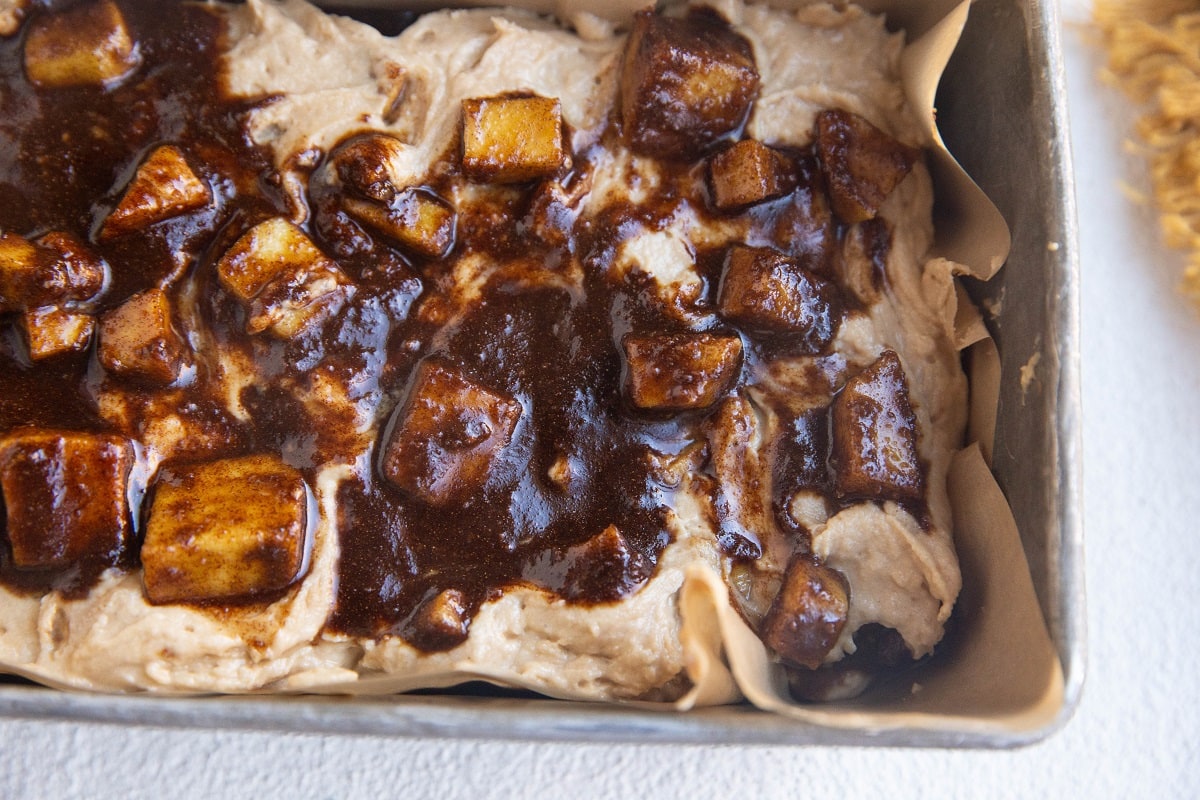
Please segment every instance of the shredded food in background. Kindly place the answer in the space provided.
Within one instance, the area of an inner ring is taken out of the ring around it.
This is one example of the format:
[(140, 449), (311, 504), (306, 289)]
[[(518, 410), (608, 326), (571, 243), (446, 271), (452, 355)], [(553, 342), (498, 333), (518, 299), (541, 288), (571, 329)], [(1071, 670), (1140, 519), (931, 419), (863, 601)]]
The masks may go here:
[(1155, 200), (1161, 214), (1161, 225), (1168, 245), (1188, 251), (1188, 259), (1181, 290), (1200, 308), (1200, 3), (1196, 0), (1095, 0), (1094, 18), (1102, 34), (1108, 57), (1108, 68), (1104, 76), (1134, 99), (1151, 107), (1137, 122), (1136, 133), (1147, 150)]

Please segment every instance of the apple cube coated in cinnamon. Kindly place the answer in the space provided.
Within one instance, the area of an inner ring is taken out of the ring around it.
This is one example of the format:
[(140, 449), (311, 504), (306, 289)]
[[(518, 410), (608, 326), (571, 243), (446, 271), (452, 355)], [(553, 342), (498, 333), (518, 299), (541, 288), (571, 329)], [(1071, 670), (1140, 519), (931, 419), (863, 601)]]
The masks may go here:
[(849, 609), (849, 590), (842, 576), (834, 570), (818, 562), (811, 555), (801, 554), (793, 558), (785, 571), (780, 590), (763, 619), (760, 631), (763, 640), (784, 662), (794, 666), (815, 669), (820, 666), (837, 641), (845, 626)]
[(906, 500), (920, 500), (924, 491), (924, 475), (917, 449), (917, 422), (910, 403), (904, 372), (897, 353), (887, 350), (870, 367), (849, 380), (832, 404), (832, 460), (835, 467), (835, 488), (840, 496), (852, 498)]
[(718, 305), (722, 317), (753, 331), (788, 335), (800, 341), (809, 352), (819, 352), (831, 342), (835, 334), (839, 315), (839, 304), (834, 286), (804, 269), (795, 261), (772, 249), (735, 245), (728, 251), (725, 269), (718, 292)]
[(463, 172), (474, 181), (506, 183), (522, 182), (554, 175), (566, 162), (560, 103), (557, 99), (537, 96), (500, 96), (484, 98), (471, 98), (462, 101), (462, 146), (461, 161)]
[(333, 169), (344, 188), (367, 199), (385, 203), (393, 198), (397, 189), (392, 179), (389, 164), (400, 157), (405, 144), (396, 137), (380, 133), (370, 132), (351, 137), (337, 146), (330, 158)]
[(628, 336), (622, 341), (626, 357), (627, 391), (634, 406), (644, 409), (678, 410), (708, 408), (736, 380), (742, 361), (742, 342), (738, 336), (688, 332)]
[(89, 344), (95, 328), (95, 318), (89, 314), (71, 312), (52, 306), (25, 311), (21, 318), (21, 323), (29, 349), (30, 358), (35, 361), (66, 353), (85, 349)]
[(108, 271), (105, 262), (74, 235), (53, 230), (34, 241), (12, 233), (0, 234), (0, 313), (90, 300), (104, 288)]
[(336, 312), (356, 289), (332, 260), (326, 256), (298, 226), (281, 217), (275, 217), (260, 223), (242, 235), (225, 253), (217, 264), (218, 279), (222, 287), (240, 301), (248, 310), (246, 329), (248, 333), (268, 332), (277, 338), (286, 339), (292, 337)]
[(431, 505), (440, 506), (475, 493), (483, 488), (495, 463), (509, 443), (521, 414), (521, 405), (515, 400), (482, 386), (466, 377), (456, 367), (427, 360), (418, 368), (409, 399), (400, 411), (385, 449), (382, 464), (383, 474), (392, 484)]
[(116, 374), (142, 380), (155, 385), (169, 385), (177, 379), (186, 357), (187, 346), (173, 325), (171, 303), (163, 289), (155, 288), (135, 295), (102, 317), (99, 332), (98, 360), (106, 369)]
[(30, 24), (24, 47), (24, 63), (26, 75), (32, 84), (39, 87), (103, 86), (126, 75), (140, 64), (140, 55), (119, 7), (111, 0), (100, 0), (99, 2), (79, 4), (61, 12), (38, 16)]
[(632, 593), (649, 578), (652, 570), (646, 558), (635, 548), (630, 546), (625, 537), (615, 525), (610, 524), (600, 532), (583, 542), (570, 548), (566, 555), (567, 570), (563, 588), (564, 595), (568, 598), (589, 597), (601, 597), (610, 600), (617, 600)]
[(420, 646), (438, 650), (448, 650), (461, 643), (467, 638), (470, 621), (469, 607), (466, 596), (458, 589), (446, 589), (431, 597), (419, 606), (412, 619), (411, 630), (406, 632), (407, 638)]
[(816, 123), (816, 148), (828, 188), (831, 206), (840, 220), (851, 224), (873, 218), (887, 197), (912, 169), (920, 155), (920, 151), (896, 140), (859, 115), (839, 109), (820, 111)]
[(300, 578), (306, 565), (308, 525), (308, 493), (301, 473), (273, 456), (261, 454), (164, 469), (156, 481), (141, 553), (146, 594), (152, 603), (205, 602), (239, 600), (280, 592)]
[(456, 216), (452, 208), (435, 196), (422, 190), (407, 190), (396, 195), (386, 204), (349, 197), (343, 199), (343, 206), (348, 214), (378, 233), (391, 240), (410, 253), (427, 258), (437, 258), (446, 254), (454, 240)]
[(9, 233), (0, 235), (0, 313), (24, 308), (34, 298), (40, 300), (40, 277), (54, 270), (54, 255), (23, 237)]
[(108, 267), (104, 259), (76, 236), (63, 231), (50, 231), (37, 238), (36, 244), (52, 252), (55, 257), (54, 267), (51, 273), (43, 277), (41, 284), (43, 294), (39, 301), (40, 305), (73, 301), (82, 302), (94, 299), (105, 287), (108, 277)]
[(788, 191), (790, 180), (790, 164), (781, 154), (760, 142), (750, 139), (745, 139), (713, 156), (709, 162), (709, 181), (712, 194), (713, 205), (720, 210), (736, 210), (783, 195)]
[(133, 454), (125, 440), (114, 436), (39, 429), (19, 429), (0, 439), (0, 485), (6, 517), (5, 529), (14, 566), (24, 569), (62, 568), (87, 558), (115, 564), (132, 530), (126, 493), (128, 473), (133, 463)]
[(155, 223), (205, 207), (212, 202), (210, 187), (195, 174), (181, 150), (173, 145), (164, 145), (155, 149), (141, 164), (119, 202), (105, 221), (101, 236), (108, 237), (141, 230)]
[(0, 38), (12, 36), (18, 32), (29, 10), (30, 0), (9, 0), (0, 6)]
[(646, 10), (635, 16), (621, 66), (619, 101), (624, 134), (634, 152), (664, 159), (685, 160), (696, 158), (717, 142), (736, 133), (743, 125), (757, 95), (760, 80), (750, 44), (716, 16), (702, 13), (680, 18), (665, 17)]

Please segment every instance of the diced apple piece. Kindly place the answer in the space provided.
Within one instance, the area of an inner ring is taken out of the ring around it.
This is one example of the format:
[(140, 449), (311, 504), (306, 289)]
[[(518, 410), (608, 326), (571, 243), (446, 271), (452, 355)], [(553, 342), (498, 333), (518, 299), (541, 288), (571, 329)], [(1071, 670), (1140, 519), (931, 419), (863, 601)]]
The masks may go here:
[(218, 281), (226, 290), (245, 303), (249, 303), (274, 279), (303, 271), (309, 264), (326, 258), (304, 232), (283, 217), (275, 217), (260, 223), (245, 233), (228, 249), (217, 264)]
[(50, 232), (34, 242), (12, 233), (0, 235), (0, 312), (36, 308), (68, 302), (89, 300), (101, 291), (105, 285), (107, 269), (103, 260), (72, 235), (61, 232)]
[(625, 136), (635, 152), (666, 159), (688, 160), (699, 156), (717, 142), (736, 133), (743, 126), (759, 89), (759, 78), (750, 44), (720, 19), (710, 14), (693, 14), (684, 18), (667, 18), (646, 10), (636, 15), (626, 47), (620, 80), (620, 107)]
[(14, 35), (18, 32), (27, 12), (28, 0), (9, 0), (0, 3), (0, 37), (8, 37)]
[(793, 162), (794, 185), (789, 191), (787, 198), (772, 209), (773, 224), (770, 239), (787, 255), (795, 259), (806, 269), (818, 276), (829, 278), (837, 274), (834, 255), (837, 251), (839, 239), (838, 227), (831, 209), (823, 175), (816, 157), (810, 153), (797, 157)]
[(763, 532), (774, 530), (769, 482), (764, 479), (767, 470), (757, 444), (763, 427), (758, 413), (743, 391), (737, 391), (720, 401), (704, 424), (710, 457), (709, 468), (705, 470), (714, 481), (712, 488), (712, 509), (717, 525), (717, 544), (725, 555), (738, 560), (755, 560), (763, 555), (762, 542)]
[(31, 360), (37, 361), (61, 354), (81, 350), (88, 346), (95, 328), (95, 320), (91, 315), (69, 312), (53, 306), (26, 311), (22, 317), (22, 324), (28, 343)]
[(582, 598), (615, 601), (632, 593), (647, 580), (653, 569), (643, 554), (631, 547), (616, 526), (608, 525), (603, 531), (584, 542), (569, 549), (566, 557), (567, 569), (563, 594), (567, 599)]
[(438, 258), (444, 256), (453, 244), (456, 220), (455, 212), (449, 205), (430, 193), (420, 190), (408, 190), (396, 195), (387, 205), (349, 197), (343, 199), (343, 206), (350, 215), (382, 235), (394, 241), (404, 249), (416, 255), (428, 258)]
[(840, 305), (833, 285), (802, 268), (793, 260), (771, 249), (736, 245), (730, 248), (718, 295), (719, 310), (724, 317), (751, 330), (792, 336), (801, 341), (809, 352), (820, 352), (832, 341), (839, 323)]
[(141, 230), (151, 225), (207, 206), (213, 199), (208, 185), (198, 178), (180, 149), (172, 145), (164, 145), (155, 149), (140, 165), (120, 201), (105, 221), (101, 236), (111, 237)]
[(24, 307), (38, 290), (38, 286), (41, 276), (52, 270), (54, 258), (53, 254), (18, 235), (7, 233), (0, 235), (0, 313), (17, 310)]
[(103, 290), (107, 282), (109, 269), (105, 261), (76, 236), (62, 231), (51, 231), (38, 238), (36, 244), (53, 252), (56, 257), (53, 267), (41, 280), (41, 296), (37, 299), (40, 305), (73, 301), (81, 302), (93, 299)]
[(467, 638), (470, 620), (468, 603), (464, 594), (456, 589), (446, 589), (426, 600), (417, 610), (412, 619), (412, 630), (406, 633), (406, 638), (425, 650), (439, 651), (448, 650), (462, 643)]
[(849, 608), (849, 589), (843, 577), (836, 571), (820, 563), (812, 555), (800, 554), (793, 558), (786, 569), (781, 588), (762, 622), (760, 633), (764, 642), (788, 665), (812, 669), (819, 667), (838, 640), (846, 624)]
[[(432, 257), (443, 255), (453, 241), (455, 217), (453, 209), (433, 192), (413, 186), (408, 169), (410, 145), (395, 136), (374, 132), (352, 135), (338, 144), (330, 155), (327, 168), (318, 179), (336, 188), (340, 185), (340, 210), (374, 232), (392, 240), (406, 250), (417, 255)], [(390, 62), (384, 67), (391, 76), (388, 86), (409, 84), (404, 68)], [(337, 214), (337, 228), (346, 232), (351, 239), (359, 239), (363, 236), (356, 226), (346, 224), (343, 214)]]
[(14, 566), (26, 569), (60, 569), (84, 559), (94, 559), (111, 565), (117, 562), (131, 530), (126, 492), (127, 477), (134, 458), (126, 442), (120, 437), (36, 429), (14, 431), (0, 440), (0, 482), (7, 516), (6, 529)]
[(455, 368), (427, 360), (419, 368), (414, 378), (410, 397), (399, 413), (385, 450), (382, 465), (383, 474), (391, 483), (431, 505), (440, 506), (483, 490), (495, 463), (509, 443), (521, 414), (520, 403), (469, 380)]
[(736, 379), (741, 365), (742, 343), (738, 336), (703, 333), (676, 333), (627, 336), (623, 342), (626, 358), (627, 391), (632, 402), (637, 408), (671, 410), (700, 409), (710, 407)]
[(825, 515), (825, 489), (830, 483), (829, 464), (830, 447), (829, 436), (829, 414), (827, 406), (809, 409), (798, 415), (785, 417), (781, 425), (782, 433), (773, 444), (773, 480), (777, 493), (788, 498), (782, 509), (790, 521), (810, 527), (811, 517)]
[(816, 123), (816, 139), (817, 151), (826, 180), (834, 213), (844, 222), (851, 224), (873, 218), (887, 197), (911, 170), (920, 156), (920, 151), (894, 139), (857, 114), (838, 109), (819, 112)]
[(337, 312), (356, 290), (334, 262), (327, 259), (310, 265), (304, 273), (289, 281), (281, 279), (269, 284), (250, 305), (250, 313), (247, 320), (247, 332), (253, 334), (265, 331), (280, 339), (290, 339), (318, 324)]
[(713, 156), (709, 163), (709, 179), (714, 207), (726, 211), (735, 210), (781, 196), (787, 192), (791, 183), (790, 166), (784, 155), (757, 141), (747, 138)]
[(920, 500), (924, 491), (924, 477), (917, 449), (917, 422), (910, 403), (903, 368), (896, 353), (890, 350), (884, 352), (871, 366), (850, 380), (835, 399), (832, 408), (832, 459), (835, 466), (835, 488), (841, 497), (904, 500)]
[(242, 600), (283, 591), (301, 577), (306, 564), (308, 524), (308, 493), (301, 473), (273, 456), (256, 455), (166, 469), (156, 482), (141, 556), (146, 594), (153, 604)]
[(266, 331), (279, 338), (289, 338), (335, 313), (356, 290), (332, 260), (325, 256), (301, 229), (281, 216), (262, 222), (242, 235), (218, 261), (217, 270), (219, 283), (248, 308), (247, 331), (253, 334)]
[(187, 352), (186, 344), (173, 326), (170, 300), (162, 289), (154, 288), (133, 296), (120, 306), (104, 315), (100, 324), (98, 355), (100, 363), (108, 370), (119, 375), (136, 378), (156, 385), (169, 385), (177, 379)]
[(529, 236), (533, 236), (553, 248), (567, 248), (572, 236), (572, 231), (582, 209), (582, 201), (592, 189), (594, 176), (590, 170), (578, 173), (570, 173), (562, 178), (542, 181), (532, 190), (526, 215), (518, 225), (527, 230)]
[(25, 42), (24, 61), (26, 74), (31, 83), (40, 87), (102, 86), (124, 77), (140, 64), (140, 55), (119, 8), (112, 0), (102, 0), (98, 2), (81, 4), (62, 12), (40, 16), (32, 22)]
[(566, 164), (560, 104), (557, 99), (534, 96), (528, 97), (500, 97), (475, 98), (462, 100), (462, 169), (470, 179), (484, 182), (507, 183), (522, 182), (552, 175)]
[(336, 148), (330, 158), (334, 171), (345, 188), (368, 199), (383, 203), (389, 203), (396, 194), (397, 188), (392, 180), (389, 164), (400, 158), (404, 143), (395, 137), (378, 133), (367, 133), (350, 138)]

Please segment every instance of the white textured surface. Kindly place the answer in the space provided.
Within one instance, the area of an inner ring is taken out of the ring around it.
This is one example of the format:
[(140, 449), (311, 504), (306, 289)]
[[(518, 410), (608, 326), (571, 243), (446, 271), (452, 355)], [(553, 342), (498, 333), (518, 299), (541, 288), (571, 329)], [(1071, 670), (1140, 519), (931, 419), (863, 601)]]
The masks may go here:
[[(1160, 247), (1149, 211), (1132, 207), (1116, 188), (1118, 179), (1139, 185), (1137, 163), (1123, 155), (1120, 142), (1131, 113), (1126, 103), (1092, 78), (1098, 62), (1069, 27), (1066, 34), (1082, 244), (1085, 473), (1089, 651), (1087, 684), (1077, 716), (1049, 741), (1014, 753), (828, 749), (656, 747), (469, 743), (212, 732), (198, 733), (26, 721), (0, 721), (0, 798), (308, 798), (643, 797), (992, 797), (1180, 798), (1200, 795), (1200, 671), (1196, 663), (1200, 610), (1195, 594), (1200, 573), (1200, 534), (1196, 530), (1200, 492), (1200, 318), (1173, 293), (1182, 259)], [(1086, 0), (1064, 0), (1067, 18), (1082, 19)]]

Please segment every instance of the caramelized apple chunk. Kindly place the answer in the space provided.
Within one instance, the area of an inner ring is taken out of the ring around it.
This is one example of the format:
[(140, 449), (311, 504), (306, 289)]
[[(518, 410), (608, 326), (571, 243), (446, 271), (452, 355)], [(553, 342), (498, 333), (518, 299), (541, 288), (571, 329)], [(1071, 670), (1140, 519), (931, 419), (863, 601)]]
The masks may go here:
[(41, 15), (31, 22), (24, 46), (24, 62), (26, 75), (33, 85), (43, 87), (102, 86), (116, 81), (134, 70), (140, 63), (140, 54), (122, 14), (113, 0), (101, 0), (97, 2), (80, 4), (60, 13)]
[(571, 548), (566, 555), (567, 570), (563, 596), (569, 598), (596, 597), (611, 600), (618, 600), (631, 594), (648, 579), (653, 570), (647, 559), (637, 550), (630, 546), (617, 527), (610, 524), (601, 532), (582, 543)]
[(437, 196), (423, 190), (411, 189), (395, 195), (387, 204), (347, 197), (343, 199), (342, 204), (347, 213), (371, 229), (396, 243), (403, 249), (415, 255), (427, 258), (440, 258), (450, 250), (454, 240), (456, 217), (454, 210)]
[(693, 14), (684, 18), (669, 18), (645, 10), (635, 16), (624, 54), (620, 79), (620, 112), (626, 138), (635, 152), (664, 159), (688, 160), (699, 156), (717, 142), (736, 133), (743, 126), (759, 89), (759, 76), (750, 44), (713, 14)]
[(187, 346), (173, 325), (171, 303), (163, 289), (155, 288), (133, 296), (120, 306), (104, 315), (100, 324), (98, 359), (106, 369), (116, 374), (159, 385), (169, 385), (178, 378), (187, 353)]
[(744, 391), (737, 391), (721, 401), (712, 415), (705, 420), (704, 426), (711, 460), (708, 466), (715, 480), (712, 508), (717, 524), (717, 543), (725, 554), (735, 559), (750, 560), (760, 558), (763, 554), (761, 534), (773, 529), (769, 487), (762, 477), (763, 463), (756, 445), (763, 432), (759, 415)]
[(841, 497), (904, 500), (919, 500), (924, 492), (924, 477), (917, 450), (917, 424), (909, 399), (903, 368), (896, 353), (890, 350), (884, 352), (871, 366), (850, 380), (835, 399), (832, 408), (832, 458), (835, 468), (835, 489)]
[(836, 275), (835, 253), (839, 239), (838, 226), (830, 207), (824, 180), (817, 158), (812, 153), (799, 156), (792, 162), (794, 183), (790, 188), (787, 198), (776, 207), (770, 240), (788, 256), (796, 259), (806, 269), (819, 276), (827, 278)]
[(55, 231), (44, 235), (34, 242), (12, 233), (0, 235), (0, 313), (90, 300), (103, 290), (107, 275), (106, 263), (75, 237), (67, 233)]
[(411, 255), (427, 258), (437, 258), (445, 255), (453, 244), (456, 224), (456, 214), (450, 205), (431, 191), (415, 187), (398, 187), (393, 178), (393, 162), (400, 158), (405, 144), (395, 137), (377, 133), (365, 133), (348, 138), (336, 148), (330, 158), (330, 168), (343, 188), (340, 204), (343, 211), (365, 227), (389, 240)]
[(84, 350), (89, 344), (95, 328), (95, 319), (91, 315), (67, 311), (54, 306), (27, 310), (22, 316), (21, 323), (28, 344), (30, 357), (34, 362), (65, 353)]
[(241, 236), (225, 253), (216, 266), (219, 283), (248, 309), (246, 329), (251, 335), (265, 331), (281, 339), (291, 338), (335, 313), (355, 291), (355, 287), (332, 260), (325, 256), (301, 229), (281, 216), (261, 222)]
[(182, 151), (173, 145), (164, 145), (155, 149), (140, 165), (120, 201), (105, 221), (101, 236), (108, 237), (137, 231), (159, 222), (205, 207), (213, 201), (210, 189), (193, 171)]
[(791, 181), (790, 166), (783, 155), (758, 141), (747, 139), (741, 141), (713, 156), (709, 163), (709, 180), (713, 204), (719, 210), (732, 211), (781, 196), (787, 192)]
[(729, 251), (718, 294), (718, 306), (723, 317), (750, 330), (794, 336), (809, 352), (820, 352), (834, 339), (840, 317), (840, 306), (834, 286), (804, 269), (795, 261), (772, 249), (734, 245)]
[(38, 429), (19, 429), (0, 439), (0, 482), (6, 514), (6, 530), (14, 566), (25, 569), (63, 568), (84, 559), (98, 559), (111, 565), (117, 562), (131, 530), (126, 492), (127, 478), (134, 459), (127, 443), (119, 437)]
[(417, 369), (409, 399), (398, 413), (382, 459), (382, 473), (393, 484), (429, 504), (439, 506), (474, 494), (483, 488), (495, 464), (510, 441), (522, 412), (518, 401), (492, 391), (470, 380), (454, 367), (428, 360)]
[(301, 474), (272, 455), (254, 455), (166, 469), (157, 479), (141, 552), (146, 594), (151, 603), (206, 602), (249, 599), (282, 591), (299, 579), (306, 565), (308, 526), (308, 493)]
[(513, 183), (551, 176), (566, 164), (560, 103), (557, 99), (534, 96), (525, 97), (502, 96), (498, 97), (466, 99), (462, 101), (461, 157), (462, 169), (470, 179), (483, 182)]
[(224, 253), (217, 266), (218, 279), (222, 287), (247, 305), (275, 279), (304, 270), (311, 263), (325, 258), (303, 231), (281, 216), (260, 223), (245, 233)]
[(397, 191), (388, 165), (399, 158), (405, 144), (395, 137), (379, 133), (365, 133), (349, 138), (338, 146), (331, 155), (330, 162), (335, 173), (343, 186), (348, 190), (368, 199), (383, 203), (391, 201)]
[(668, 410), (700, 409), (710, 407), (736, 379), (741, 365), (742, 343), (738, 336), (703, 333), (675, 333), (648, 335), (629, 335), (622, 341), (626, 357), (626, 384), (629, 397), (636, 408)]
[(108, 281), (109, 269), (104, 259), (76, 236), (63, 231), (51, 231), (38, 238), (35, 243), (55, 254), (54, 268), (43, 276), (41, 287), (44, 293), (41, 299), (42, 304), (68, 302), (84, 302), (95, 299), (104, 289)]
[(857, 114), (838, 109), (819, 112), (816, 123), (816, 148), (825, 177), (833, 210), (842, 221), (851, 224), (873, 218), (887, 197), (911, 170), (920, 156), (920, 151), (894, 139)]
[(846, 624), (849, 607), (849, 589), (843, 577), (836, 571), (820, 563), (812, 555), (800, 554), (793, 558), (786, 569), (780, 590), (762, 621), (760, 632), (764, 642), (787, 664), (812, 669), (819, 667), (838, 640)]
[(35, 245), (26, 238), (14, 234), (6, 233), (0, 236), (0, 313), (16, 310), (25, 306), (38, 287), (40, 276), (53, 269), (53, 254)]
[(19, 30), (28, 10), (29, 0), (7, 0), (7, 2), (0, 2), (0, 37), (7, 37), (15, 35)]
[(429, 598), (419, 606), (411, 621), (411, 630), (406, 632), (406, 638), (419, 646), (432, 650), (448, 650), (465, 641), (469, 631), (470, 617), (466, 596), (458, 589), (446, 589)]

